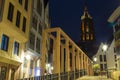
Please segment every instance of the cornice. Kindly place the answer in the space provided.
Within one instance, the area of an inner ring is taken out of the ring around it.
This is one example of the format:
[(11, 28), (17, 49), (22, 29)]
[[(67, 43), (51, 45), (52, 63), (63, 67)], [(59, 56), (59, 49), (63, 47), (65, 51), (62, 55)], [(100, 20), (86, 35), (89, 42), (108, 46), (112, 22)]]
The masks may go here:
[(119, 8), (118, 6), (109, 18), (108, 17), (108, 22), (114, 22), (120, 15), (120, 5)]

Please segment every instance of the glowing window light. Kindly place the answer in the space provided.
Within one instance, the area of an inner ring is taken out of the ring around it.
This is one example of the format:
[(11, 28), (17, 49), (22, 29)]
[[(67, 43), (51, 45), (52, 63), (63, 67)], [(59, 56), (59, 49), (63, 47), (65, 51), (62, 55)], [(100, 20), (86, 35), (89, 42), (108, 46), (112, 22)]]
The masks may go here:
[(37, 69), (36, 72), (36, 76), (40, 76), (40, 69)]

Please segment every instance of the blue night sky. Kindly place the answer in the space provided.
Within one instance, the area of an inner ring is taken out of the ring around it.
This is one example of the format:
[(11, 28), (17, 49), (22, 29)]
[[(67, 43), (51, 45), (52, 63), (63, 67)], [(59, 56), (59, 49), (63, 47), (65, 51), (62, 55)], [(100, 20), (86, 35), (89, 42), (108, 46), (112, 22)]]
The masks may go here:
[[(51, 27), (55, 27), (57, 26), (61, 27), (61, 28), (72, 40), (76, 42), (76, 41), (80, 40), (80, 24), (81, 20), (80, 20), (82, 15), (83, 15), (85, 0), (50, 0), (50, 13)], [(110, 26), (108, 22), (107, 21), (107, 20), (112, 13), (120, 4), (120, 0), (87, 0), (87, 5), (89, 14), (92, 16), (94, 22), (95, 34), (97, 42), (105, 42), (110, 38), (113, 33), (113, 29), (112, 26)]]

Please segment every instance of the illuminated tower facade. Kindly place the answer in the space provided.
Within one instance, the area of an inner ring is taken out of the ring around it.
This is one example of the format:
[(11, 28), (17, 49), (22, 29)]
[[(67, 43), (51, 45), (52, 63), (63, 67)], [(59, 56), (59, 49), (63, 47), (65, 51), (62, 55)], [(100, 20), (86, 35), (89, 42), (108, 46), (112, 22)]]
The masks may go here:
[(93, 52), (94, 48), (93, 50), (94, 46), (94, 44), (95, 38), (94, 33), (93, 20), (91, 16), (89, 15), (88, 10), (86, 5), (85, 4), (84, 11), (84, 12), (82, 16), (81, 17), (81, 28), (80, 26), (81, 32), (80, 37), (80, 41), (79, 45), (82, 50), (90, 57), (92, 57), (94, 54), (94, 50)]
[(81, 17), (81, 41), (85, 42), (88, 41), (86, 42), (90, 41), (93, 41), (94, 39), (94, 33), (93, 22), (92, 18), (89, 14), (88, 11), (87, 6), (85, 6), (84, 11), (84, 13)]

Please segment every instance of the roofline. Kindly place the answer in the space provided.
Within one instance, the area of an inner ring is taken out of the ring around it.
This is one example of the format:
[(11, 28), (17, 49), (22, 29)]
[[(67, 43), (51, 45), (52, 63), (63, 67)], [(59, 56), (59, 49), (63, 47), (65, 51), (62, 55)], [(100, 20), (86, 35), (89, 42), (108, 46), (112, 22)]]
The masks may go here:
[(120, 15), (120, 5), (119, 8), (118, 6), (109, 18), (108, 17), (108, 22), (114, 22)]

